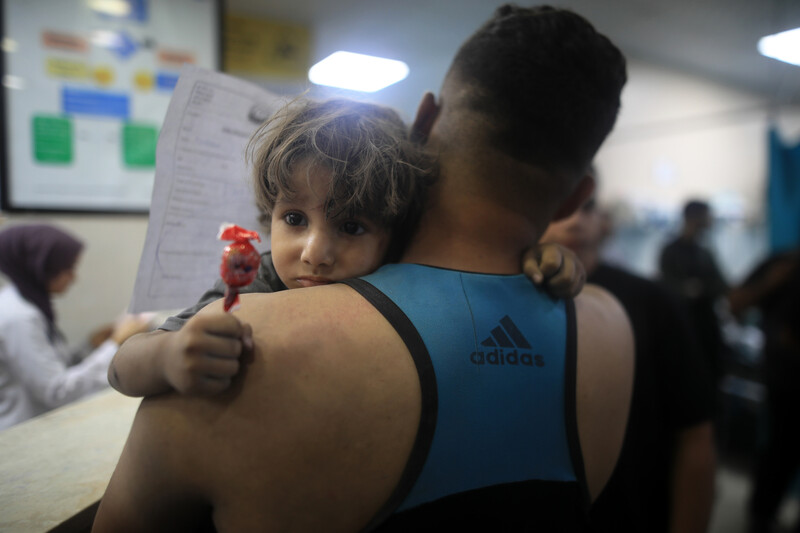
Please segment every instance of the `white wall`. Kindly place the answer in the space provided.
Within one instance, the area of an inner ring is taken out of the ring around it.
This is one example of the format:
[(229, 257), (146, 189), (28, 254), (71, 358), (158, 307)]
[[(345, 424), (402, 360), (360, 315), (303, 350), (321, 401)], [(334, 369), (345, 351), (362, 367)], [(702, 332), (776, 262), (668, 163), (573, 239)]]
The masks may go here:
[[(722, 225), (714, 236), (721, 259), (732, 278), (739, 277), (765, 250), (763, 227), (766, 156), (767, 103), (763, 99), (696, 77), (632, 61), (630, 65), (630, 80), (623, 96), (623, 109), (617, 126), (597, 157), (597, 164), (602, 178), (601, 201), (616, 205), (620, 213), (629, 213), (621, 221), (621, 240), (612, 243), (612, 251), (624, 256), (634, 269), (646, 274), (653, 273), (655, 253), (669, 231), (682, 201), (690, 196), (704, 196), (734, 211), (740, 206), (744, 219), (732, 225)], [(126, 308), (132, 290), (148, 222), (145, 216), (67, 215), (23, 215), (5, 213), (5, 223), (48, 221), (64, 227), (86, 241), (87, 249), (79, 269), (79, 280), (70, 292), (56, 303), (61, 327), (69, 339), (76, 342), (98, 325), (112, 320)], [(786, 137), (796, 139), (800, 131), (800, 109), (781, 110), (778, 122)], [(645, 208), (653, 214), (651, 224), (641, 225)]]
[(609, 244), (608, 255), (645, 276), (656, 277), (657, 257), (661, 247), (678, 229), (682, 204), (691, 197), (710, 201), (718, 219), (711, 236), (711, 245), (728, 280), (736, 284), (767, 252), (765, 200), (768, 167), (767, 154), (767, 131), (773, 123), (786, 141), (797, 142), (800, 137), (800, 108), (771, 108), (767, 99), (695, 76), (632, 61), (629, 70), (629, 81), (623, 93), (623, 105), (617, 125), (598, 154), (596, 161), (601, 180), (599, 199), (615, 213), (618, 232)]
[[(760, 219), (764, 213), (764, 197), (767, 169), (766, 151), (770, 109), (766, 99), (697, 77), (634, 62), (630, 66), (630, 78), (623, 94), (623, 105), (617, 125), (598, 155), (597, 162), (603, 176), (602, 198), (609, 201), (627, 200), (637, 206), (671, 210), (681, 205), (688, 196), (706, 197), (731, 216), (740, 214), (749, 219)], [(787, 137), (796, 139), (800, 133), (800, 108), (776, 110), (778, 127)]]

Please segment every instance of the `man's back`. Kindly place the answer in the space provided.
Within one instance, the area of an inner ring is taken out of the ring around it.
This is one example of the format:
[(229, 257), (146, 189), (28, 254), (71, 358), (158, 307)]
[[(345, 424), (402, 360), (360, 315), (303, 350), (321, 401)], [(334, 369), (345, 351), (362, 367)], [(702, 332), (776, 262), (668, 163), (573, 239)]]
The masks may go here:
[[(135, 422), (129, 441), (98, 513), (97, 530), (146, 530), (191, 528), (209, 517), (220, 530), (354, 531), (365, 526), (391, 497), (401, 480), (420, 427), (422, 395), (418, 370), (400, 335), (374, 306), (346, 285), (302, 289), (245, 297), (237, 318), (252, 325), (256, 348), (254, 359), (232, 392), (213, 400), (171, 398), (147, 400)], [(438, 158), (438, 178), (428, 191), (425, 209), (404, 252), (403, 262), (492, 274), (520, 274), (523, 250), (535, 244), (552, 217), (567, 216), (591, 193), (592, 180), (582, 174), (615, 121), (626, 74), (623, 55), (584, 19), (573, 13), (544, 6), (528, 9), (506, 4), (461, 47), (443, 84), (440, 102), (428, 93), (422, 99), (413, 131)], [(575, 300), (577, 356), (575, 401), (578, 432), (589, 493), (596, 497), (610, 475), (620, 449), (629, 405), (633, 368), (632, 338), (627, 319), (618, 303), (604, 291), (589, 287)], [(337, 198), (334, 190), (324, 205), (336, 213)], [(511, 424), (529, 425), (529, 420), (510, 420)]]
[[(418, 431), (421, 408), (421, 386), (412, 357), (397, 333), (374, 307), (351, 289), (342, 285), (244, 297), (239, 317), (253, 324), (257, 349), (254, 359), (232, 391), (221, 398), (205, 400), (174, 396), (145, 400), (97, 518), (96, 530), (182, 530), (213, 523), (219, 531), (273, 530), (310, 531), (354, 531), (364, 527), (387, 501), (399, 483)], [(590, 287), (575, 303), (578, 328), (577, 411), (579, 432), (590, 492), (596, 496), (609, 474), (621, 445), (632, 376), (632, 339), (618, 303)], [(157, 494), (148, 487), (159, 487)]]
[[(422, 412), (418, 434), (403, 480), (384, 509), (391, 517), (381, 530), (403, 531), (428, 523), (432, 528), (475, 528), (487, 530), (525, 530), (557, 525), (564, 532), (580, 529), (589, 502), (578, 436), (575, 403), (576, 358), (575, 319), (573, 301), (558, 301), (535, 289), (525, 275), (503, 276), (482, 274), (410, 264), (387, 265), (364, 279), (345, 282), (369, 300), (401, 335), (416, 364), (421, 387)], [(537, 513), (531, 513), (532, 502), (536, 502)]]

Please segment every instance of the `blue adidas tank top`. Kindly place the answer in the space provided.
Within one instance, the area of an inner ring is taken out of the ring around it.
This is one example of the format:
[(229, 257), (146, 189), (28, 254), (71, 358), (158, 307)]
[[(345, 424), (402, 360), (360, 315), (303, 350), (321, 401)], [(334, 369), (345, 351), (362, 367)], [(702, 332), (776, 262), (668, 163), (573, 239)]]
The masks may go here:
[(523, 275), (502, 276), (463, 272), (411, 264), (387, 265), (363, 279), (345, 281), (374, 305), (398, 331), (415, 360), (422, 390), (422, 414), (416, 441), (403, 476), (390, 501), (373, 522), (373, 527), (391, 514), (426, 506), (458, 494), (468, 494), (494, 487), (518, 487), (520, 483), (537, 482), (543, 494), (556, 485), (574, 485), (573, 493), (583, 509), (589, 503), (578, 440), (575, 410), (575, 335), (573, 302), (554, 300), (539, 290)]

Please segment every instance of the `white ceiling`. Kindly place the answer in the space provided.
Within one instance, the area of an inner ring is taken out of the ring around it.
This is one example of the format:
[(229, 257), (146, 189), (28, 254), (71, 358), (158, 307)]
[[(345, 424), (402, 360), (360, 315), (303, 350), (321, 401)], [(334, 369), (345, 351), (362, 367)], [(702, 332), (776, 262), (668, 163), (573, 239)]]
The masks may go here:
[[(779, 104), (789, 103), (800, 104), (800, 68), (760, 56), (755, 47), (760, 36), (800, 26), (800, 0), (554, 0), (549, 4), (567, 7), (585, 16), (603, 33), (609, 36), (629, 58), (704, 76), (731, 86), (757, 93)], [(314, 62), (339, 49), (378, 55), (406, 61), (412, 70), (408, 79), (383, 91), (375, 99), (411, 114), (423, 90), (436, 90), (457, 47), (503, 2), (498, 0), (224, 0), (225, 9), (230, 12), (249, 14), (303, 24), (311, 28), (314, 36)]]

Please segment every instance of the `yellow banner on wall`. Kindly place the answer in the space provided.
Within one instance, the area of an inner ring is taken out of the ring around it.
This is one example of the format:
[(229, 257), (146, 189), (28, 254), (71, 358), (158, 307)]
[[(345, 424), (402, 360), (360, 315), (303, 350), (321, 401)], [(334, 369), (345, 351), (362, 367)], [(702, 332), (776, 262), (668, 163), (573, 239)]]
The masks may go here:
[(89, 77), (89, 67), (85, 62), (79, 61), (74, 61), (51, 57), (46, 59), (46, 71), (49, 76), (57, 78), (70, 79), (85, 79)]
[(303, 26), (249, 16), (228, 14), (225, 19), (224, 38), (224, 71), (234, 74), (270, 77), (297, 80), (305, 80), (310, 67), (311, 49), (311, 31)]

